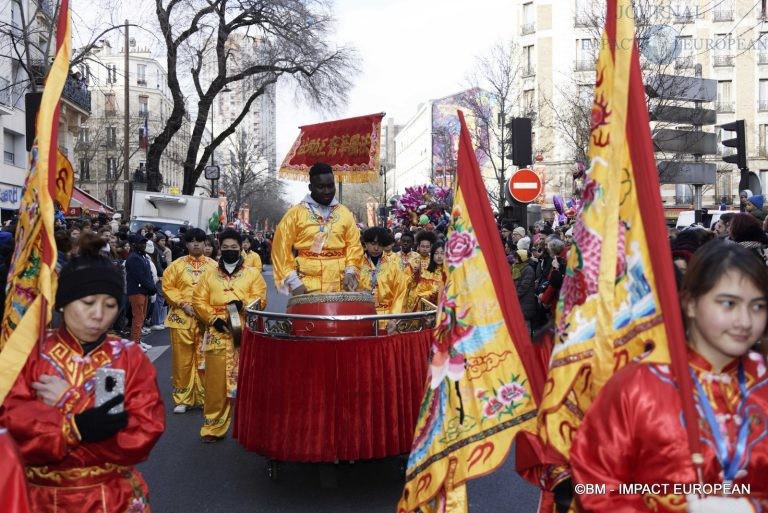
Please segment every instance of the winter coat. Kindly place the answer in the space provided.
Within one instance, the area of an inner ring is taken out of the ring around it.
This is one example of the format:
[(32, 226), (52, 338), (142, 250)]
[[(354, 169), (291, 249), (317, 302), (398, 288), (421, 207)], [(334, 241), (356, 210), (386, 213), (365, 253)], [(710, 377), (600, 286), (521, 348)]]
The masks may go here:
[(523, 316), (527, 320), (532, 319), (536, 312), (538, 301), (535, 292), (535, 272), (534, 267), (530, 265), (526, 265), (520, 272), (520, 278), (514, 281)]
[(132, 251), (129, 255), (125, 262), (126, 274), (126, 289), (128, 295), (143, 294), (148, 295), (152, 295), (156, 293), (155, 281), (153, 279), (152, 272), (148, 260), (141, 254)]

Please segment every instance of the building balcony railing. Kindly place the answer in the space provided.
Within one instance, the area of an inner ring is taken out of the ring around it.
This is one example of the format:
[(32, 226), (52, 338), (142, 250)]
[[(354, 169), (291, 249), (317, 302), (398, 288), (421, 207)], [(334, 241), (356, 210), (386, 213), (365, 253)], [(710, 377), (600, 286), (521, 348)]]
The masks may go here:
[(13, 89), (10, 83), (10, 81), (4, 78), (0, 77), (0, 104), (2, 104), (11, 107), (13, 106), (13, 94), (12, 96)]
[(758, 53), (758, 64), (768, 64), (768, 51), (762, 51)]
[(716, 67), (729, 67), (734, 65), (734, 60), (733, 56), (729, 55), (714, 55), (714, 61), (713, 65)]
[(147, 84), (147, 83), (146, 79), (142, 79), (140, 78), (138, 79), (137, 80), (137, 85), (140, 86), (146, 86)]
[(535, 32), (535, 23), (531, 22), (530, 23), (526, 23), (522, 24), (521, 29), (521, 35), (526, 35), (531, 34)]
[(695, 67), (695, 60), (693, 56), (686, 56), (684, 57), (679, 57), (675, 59), (674, 65), (675, 69), (689, 69)]
[(758, 111), (763, 112), (768, 111), (768, 100), (759, 100), (758, 103)]
[(578, 28), (582, 28), (590, 26), (593, 22), (590, 17), (585, 14), (577, 14), (574, 18), (574, 26)]
[(713, 14), (713, 19), (715, 22), (732, 21), (734, 20), (734, 10), (715, 10)]
[(760, 146), (759, 145), (758, 152), (758, 156), (763, 157), (764, 157), (768, 156), (768, 144), (767, 146), (764, 140)]
[(697, 16), (693, 13), (689, 13), (679, 13), (674, 15), (674, 19), (675, 23), (681, 23), (686, 24), (695, 22)]
[(535, 66), (527, 66), (523, 68), (522, 72), (522, 76), (525, 77), (535, 76)]
[(55, 0), (38, 0), (38, 4), (41, 12), (46, 15), (50, 18), (53, 19), (55, 11)]
[(728, 113), (735, 112), (734, 101), (716, 101), (715, 104), (716, 111), (720, 113)]
[(594, 71), (596, 68), (596, 63), (594, 59), (580, 59), (576, 61), (574, 67), (575, 71)]
[(91, 112), (91, 94), (84, 85), (83, 83), (70, 76), (66, 79), (62, 95), (63, 98), (80, 107), (84, 110), (89, 113)]
[(105, 116), (116, 116), (117, 114), (117, 113), (116, 109), (105, 109)]

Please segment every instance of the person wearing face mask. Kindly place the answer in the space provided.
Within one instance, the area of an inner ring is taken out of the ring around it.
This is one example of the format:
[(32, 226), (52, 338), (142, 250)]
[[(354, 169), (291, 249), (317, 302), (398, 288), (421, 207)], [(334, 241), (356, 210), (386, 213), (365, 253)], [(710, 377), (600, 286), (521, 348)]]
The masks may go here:
[(204, 349), (205, 371), (204, 423), (200, 431), (202, 443), (210, 443), (223, 439), (229, 429), (232, 413), (232, 400), (236, 394), (239, 348), (234, 345), (234, 340), (227, 322), (229, 305), (235, 305), (244, 326), (244, 308), (256, 300), (260, 300), (262, 309), (266, 308), (267, 296), (267, 287), (261, 273), (256, 268), (244, 266), (241, 254), (242, 246), (242, 236), (235, 230), (227, 229), (219, 235), (221, 256), (218, 266), (204, 274), (193, 292), (192, 304), (197, 316), (206, 326), (206, 341)]
[(324, 163), (315, 163), (309, 171), (309, 194), (297, 205), (289, 209), (278, 225), (274, 235), (271, 253), (275, 283), (279, 291), (293, 295), (318, 292), (356, 291), (358, 284), (358, 277), (363, 258), (360, 236), (353, 214), (335, 199), (335, 181), (331, 166)]
[(174, 404), (174, 413), (181, 414), (194, 407), (202, 406), (204, 394), (202, 379), (197, 371), (199, 363), (198, 356), (205, 328), (193, 307), (192, 300), (194, 291), (204, 275), (216, 270), (216, 261), (203, 255), (204, 244), (206, 240), (206, 233), (201, 228), (194, 228), (187, 231), (185, 235), (187, 254), (171, 263), (164, 272), (162, 284), (164, 297), (170, 309), (164, 323), (170, 330), (172, 362), (172, 397)]
[[(51, 513), (150, 511), (147, 484), (134, 466), (146, 459), (165, 429), (165, 413), (157, 384), (155, 367), (133, 341), (109, 335), (108, 330), (116, 318), (124, 292), (122, 276), (109, 259), (98, 254), (104, 242), (94, 234), (82, 234), (80, 241), (80, 254), (64, 266), (59, 276), (55, 307), (63, 316), (62, 326), (46, 333), (43, 339), (31, 352), (23, 368), (0, 409), (0, 425), (5, 427), (16, 442), (25, 464), (32, 512)], [(123, 393), (95, 407), (97, 371), (101, 368), (122, 370), (125, 376)], [(117, 405), (122, 405), (123, 412), (110, 412)]]

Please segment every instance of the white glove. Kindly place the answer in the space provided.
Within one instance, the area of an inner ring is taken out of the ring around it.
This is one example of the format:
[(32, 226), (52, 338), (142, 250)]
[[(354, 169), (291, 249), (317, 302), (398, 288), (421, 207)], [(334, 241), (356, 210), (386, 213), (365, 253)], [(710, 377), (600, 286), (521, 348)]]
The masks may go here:
[(687, 502), (686, 509), (688, 513), (753, 513), (756, 512), (747, 498), (732, 498), (716, 496), (708, 496), (701, 498), (697, 495), (686, 495)]

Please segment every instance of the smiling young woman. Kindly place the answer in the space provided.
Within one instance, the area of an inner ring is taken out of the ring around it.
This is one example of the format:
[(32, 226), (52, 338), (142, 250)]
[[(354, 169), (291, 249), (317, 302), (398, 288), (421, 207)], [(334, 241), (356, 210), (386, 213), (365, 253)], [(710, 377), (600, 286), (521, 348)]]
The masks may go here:
[[(703, 444), (703, 484), (730, 486), (736, 490), (750, 490), (747, 494), (699, 496), (675, 494), (674, 490), (686, 490), (680, 486), (699, 482), (692, 466), (676, 383), (667, 365), (632, 363), (620, 371), (608, 382), (588, 411), (572, 445), (571, 460), (575, 483), (604, 483), (609, 493), (578, 496), (585, 511), (668, 511), (748, 513), (767, 510), (768, 501), (768, 384), (765, 357), (752, 350), (765, 334), (768, 321), (768, 270), (758, 256), (742, 247), (717, 240), (706, 244), (696, 252), (690, 262), (681, 287), (681, 304), (686, 323), (689, 349), (688, 357)], [(670, 484), (664, 489), (644, 488), (633, 494), (610, 493), (628, 484), (659, 484)]]

